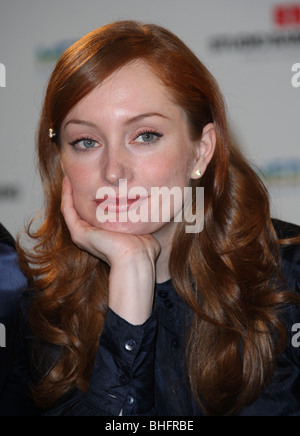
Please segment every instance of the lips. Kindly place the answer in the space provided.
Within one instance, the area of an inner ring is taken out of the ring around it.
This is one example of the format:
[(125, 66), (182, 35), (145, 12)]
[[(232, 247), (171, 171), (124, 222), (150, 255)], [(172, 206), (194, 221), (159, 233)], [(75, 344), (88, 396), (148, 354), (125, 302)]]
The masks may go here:
[(149, 197), (142, 197), (138, 195), (134, 198), (122, 197), (121, 199), (120, 197), (112, 198), (106, 195), (105, 198), (101, 199), (96, 199), (95, 201), (98, 207), (99, 207), (104, 210), (107, 209), (109, 213), (110, 212), (120, 212), (127, 211), (131, 208), (134, 207), (138, 207), (144, 200), (148, 198)]

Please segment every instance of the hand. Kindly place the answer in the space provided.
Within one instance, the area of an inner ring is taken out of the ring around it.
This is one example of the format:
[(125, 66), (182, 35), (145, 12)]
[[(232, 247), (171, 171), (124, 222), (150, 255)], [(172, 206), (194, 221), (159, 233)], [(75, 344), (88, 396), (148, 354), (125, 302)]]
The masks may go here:
[(155, 263), (160, 251), (160, 246), (157, 240), (151, 235), (143, 235), (139, 236), (98, 229), (80, 218), (74, 206), (72, 186), (68, 178), (64, 178), (61, 209), (73, 241), (77, 246), (109, 264), (111, 268), (109, 283), (109, 305), (114, 312), (133, 324), (143, 324), (148, 318), (152, 311), (155, 280)]

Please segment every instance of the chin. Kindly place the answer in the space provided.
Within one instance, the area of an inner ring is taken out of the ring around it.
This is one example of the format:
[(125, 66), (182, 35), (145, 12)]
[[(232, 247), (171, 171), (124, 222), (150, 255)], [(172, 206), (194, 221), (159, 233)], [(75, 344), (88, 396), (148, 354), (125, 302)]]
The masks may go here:
[(154, 225), (150, 223), (133, 223), (127, 222), (129, 223), (111, 222), (101, 223), (97, 222), (96, 227), (100, 229), (114, 232), (134, 235), (139, 236), (151, 234), (157, 231), (158, 224)]

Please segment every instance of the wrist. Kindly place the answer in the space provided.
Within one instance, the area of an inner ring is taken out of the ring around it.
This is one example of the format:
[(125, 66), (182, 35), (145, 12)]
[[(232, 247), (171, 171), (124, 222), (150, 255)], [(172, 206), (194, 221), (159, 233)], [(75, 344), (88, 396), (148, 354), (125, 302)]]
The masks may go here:
[(109, 279), (109, 299), (108, 303), (110, 308), (118, 315), (133, 325), (143, 325), (151, 315), (153, 309), (153, 305), (155, 282), (155, 266), (148, 262), (135, 261), (127, 262), (124, 261), (112, 266)]

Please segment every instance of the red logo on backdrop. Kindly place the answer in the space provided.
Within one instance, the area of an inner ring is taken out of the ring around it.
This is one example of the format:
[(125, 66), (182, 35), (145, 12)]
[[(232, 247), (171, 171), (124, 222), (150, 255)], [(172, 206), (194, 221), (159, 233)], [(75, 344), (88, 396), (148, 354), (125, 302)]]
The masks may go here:
[(281, 27), (286, 27), (291, 26), (300, 25), (300, 4), (292, 4), (290, 5), (278, 5), (278, 6), (274, 8), (274, 19), (276, 24)]

